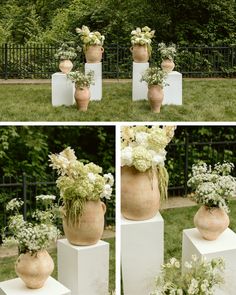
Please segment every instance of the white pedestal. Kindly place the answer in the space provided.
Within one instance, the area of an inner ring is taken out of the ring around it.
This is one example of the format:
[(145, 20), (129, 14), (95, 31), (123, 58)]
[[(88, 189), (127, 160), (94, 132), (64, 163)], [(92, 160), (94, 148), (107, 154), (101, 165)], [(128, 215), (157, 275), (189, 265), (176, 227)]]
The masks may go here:
[(176, 71), (172, 71), (174, 72), (169, 73), (167, 77), (166, 83), (170, 85), (169, 86), (165, 86), (164, 89), (164, 96), (163, 105), (167, 104), (182, 105), (182, 74)]
[(191, 255), (195, 254), (199, 257), (205, 256), (207, 260), (217, 257), (221, 257), (225, 259), (226, 266), (224, 278), (225, 278), (225, 284), (220, 288), (218, 288), (214, 294), (217, 295), (235, 295), (236, 285), (236, 235), (231, 229), (226, 229), (220, 236), (217, 240), (213, 241), (208, 241), (202, 238), (199, 232), (195, 227), (191, 229), (187, 229), (183, 231), (183, 238), (182, 259), (183, 263), (191, 260)]
[(51, 83), (52, 87), (52, 105), (55, 106), (60, 106), (64, 105), (68, 106), (74, 104), (74, 96), (75, 88), (73, 83), (67, 78), (66, 74), (64, 74), (59, 72), (53, 74)]
[(102, 98), (102, 64), (101, 62), (99, 63), (93, 63), (95, 64), (89, 63), (85, 63), (85, 73), (87, 74), (90, 70), (94, 71), (94, 76), (95, 84), (90, 86), (91, 98), (89, 99), (94, 100), (101, 100)]
[(154, 218), (143, 221), (132, 221), (122, 218), (121, 223), (121, 252), (122, 274), (124, 295), (140, 295), (149, 294), (155, 288), (155, 277), (160, 273), (160, 267), (163, 262), (164, 248), (163, 244), (164, 236), (164, 222), (159, 212)]
[(30, 289), (26, 287), (23, 281), (19, 278), (14, 279), (6, 281), (0, 283), (0, 294), (3, 295), (28, 295), (26, 294), (33, 295), (71, 295), (71, 294), (70, 290), (65, 287), (57, 281), (51, 277), (49, 277), (45, 284), (42, 288), (38, 289)]
[(63, 284), (68, 287), (71, 291), (71, 295), (107, 295), (108, 293), (109, 263), (109, 243), (100, 240), (97, 244), (89, 246), (74, 246), (70, 244), (66, 239), (61, 239), (63, 240), (58, 240), (58, 280)]
[(133, 74), (132, 79), (133, 77), (132, 86), (132, 99), (133, 101), (147, 99), (147, 97), (148, 87), (146, 82), (140, 82), (141, 79), (143, 74), (148, 67), (149, 69), (149, 63), (139, 63), (133, 62)]

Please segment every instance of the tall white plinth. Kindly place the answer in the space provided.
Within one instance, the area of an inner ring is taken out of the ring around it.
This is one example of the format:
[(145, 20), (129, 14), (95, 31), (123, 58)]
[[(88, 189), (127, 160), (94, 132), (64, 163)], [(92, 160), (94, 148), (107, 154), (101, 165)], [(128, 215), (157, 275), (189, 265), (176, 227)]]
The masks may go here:
[(226, 266), (224, 274), (225, 284), (220, 288), (216, 289), (215, 295), (236, 295), (236, 235), (231, 229), (227, 229), (214, 241), (210, 241), (203, 239), (199, 232), (195, 227), (191, 229), (187, 229), (183, 231), (183, 238), (182, 259), (183, 263), (191, 260), (191, 255), (195, 254), (199, 257), (205, 256), (207, 260), (217, 257), (221, 257), (225, 259)]
[(71, 290), (71, 295), (108, 295), (109, 263), (109, 243), (100, 240), (97, 244), (89, 246), (74, 246), (70, 244), (66, 239), (58, 240), (58, 279), (60, 282)]
[(176, 71), (173, 71), (167, 75), (167, 78), (166, 83), (170, 86), (165, 86), (164, 89), (164, 97), (163, 104), (167, 104), (182, 105), (182, 74)]
[(121, 252), (122, 274), (124, 295), (140, 295), (149, 294), (155, 288), (155, 278), (159, 273), (161, 264), (163, 264), (164, 247), (163, 243), (164, 237), (164, 222), (162, 217), (159, 212), (154, 218), (143, 221), (132, 221), (122, 218), (121, 223)]
[(74, 104), (74, 95), (75, 89), (74, 85), (71, 81), (71, 80), (67, 78), (66, 74), (64, 74), (60, 72), (56, 73), (53, 73), (51, 82), (52, 86), (52, 105), (55, 106), (60, 106), (64, 105), (68, 106)]
[(23, 281), (19, 278), (8, 280), (9, 281), (0, 282), (0, 294), (3, 295), (55, 295), (71, 295), (71, 291), (60, 283), (51, 277), (49, 277), (42, 288), (38, 289), (30, 289), (26, 287)]
[(133, 67), (132, 86), (132, 99), (133, 101), (147, 99), (147, 97), (148, 87), (146, 82), (140, 82), (140, 81), (145, 70), (149, 68), (149, 63), (139, 63), (133, 62)]
[(85, 63), (85, 73), (87, 74), (90, 70), (94, 71), (94, 76), (95, 84), (90, 86), (91, 98), (89, 99), (94, 100), (101, 100), (102, 98), (102, 64), (101, 62), (99, 63)]

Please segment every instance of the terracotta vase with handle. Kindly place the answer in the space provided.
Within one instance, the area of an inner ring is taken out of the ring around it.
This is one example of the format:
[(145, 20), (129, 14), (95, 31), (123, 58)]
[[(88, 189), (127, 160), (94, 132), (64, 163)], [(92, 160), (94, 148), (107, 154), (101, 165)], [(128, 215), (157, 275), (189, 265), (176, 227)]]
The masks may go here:
[(90, 97), (90, 89), (87, 87), (79, 88), (81, 87), (76, 87), (74, 96), (76, 101), (78, 111), (87, 111), (88, 105), (89, 105)]
[(54, 263), (51, 257), (46, 250), (41, 250), (34, 254), (33, 255), (29, 253), (21, 254), (18, 258), (15, 265), (15, 270), (17, 274), (24, 282), (27, 287), (33, 289), (38, 289), (42, 287), (46, 281), (53, 271), (54, 267)]
[(162, 70), (166, 72), (167, 73), (168, 73), (172, 72), (175, 66), (174, 61), (169, 59), (164, 59), (161, 64), (161, 66)]
[(151, 108), (152, 111), (156, 113), (160, 113), (161, 106), (164, 98), (164, 92), (162, 87), (158, 85), (149, 85), (148, 88), (148, 98)]
[(62, 73), (67, 74), (71, 71), (73, 67), (73, 63), (69, 60), (61, 60), (59, 64), (59, 69), (60, 69)]
[(149, 58), (149, 56), (148, 49), (146, 45), (133, 45), (130, 49), (131, 53), (132, 51), (133, 60), (134, 62), (139, 63), (144, 63), (148, 62)]
[(102, 59), (102, 55), (104, 51), (104, 48), (100, 45), (91, 45), (87, 47), (85, 52), (86, 62), (89, 63), (100, 63)]
[(227, 214), (223, 209), (215, 207), (211, 207), (211, 208), (205, 206), (201, 206), (197, 212), (194, 217), (194, 223), (196, 227), (199, 231), (203, 238), (207, 240), (216, 240), (222, 232), (223, 233), (228, 227), (230, 222)]
[(86, 201), (83, 210), (82, 214), (74, 225), (68, 222), (64, 211), (63, 221), (63, 227), (65, 235), (70, 244), (83, 246), (86, 245), (92, 245), (97, 243), (101, 238), (103, 233), (104, 227), (104, 215), (106, 211), (106, 205), (99, 200), (97, 201)]
[(133, 167), (125, 166), (121, 168), (121, 212), (123, 216), (127, 219), (134, 220), (145, 220), (150, 219), (156, 215), (159, 209), (160, 205), (160, 194), (158, 184), (158, 179), (155, 170), (150, 169), (145, 172), (140, 172)]

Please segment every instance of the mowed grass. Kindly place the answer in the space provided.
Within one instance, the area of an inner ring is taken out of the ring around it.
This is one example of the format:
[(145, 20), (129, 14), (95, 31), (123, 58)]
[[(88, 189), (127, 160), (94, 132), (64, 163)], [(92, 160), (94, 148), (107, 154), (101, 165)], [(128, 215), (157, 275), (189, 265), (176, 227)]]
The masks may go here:
[(169, 105), (163, 105), (160, 114), (152, 113), (148, 102), (145, 100), (132, 102), (132, 86), (131, 82), (104, 82), (103, 87), (103, 99), (100, 101), (90, 101), (88, 112), (81, 112), (77, 111), (76, 106), (70, 106), (52, 107), (51, 102), (51, 85), (0, 85), (0, 121), (49, 121), (58, 122), (71, 121), (76, 122), (87, 121), (106, 121), (110, 122), (129, 121), (235, 121), (236, 115), (236, 79), (202, 80), (193, 80), (183, 79), (183, 106)]
[[(14, 269), (15, 262), (17, 258), (17, 256), (14, 256), (10, 257), (0, 258), (0, 282), (3, 281), (11, 279), (18, 277), (17, 276)], [(110, 238), (108, 239), (104, 239), (104, 241), (108, 242), (110, 245), (110, 258), (109, 265), (110, 269), (109, 270), (109, 289), (110, 291), (115, 290), (115, 240), (114, 238)], [(50, 255), (51, 255), (54, 261), (55, 267), (52, 275), (56, 280), (57, 278), (57, 253), (56, 249), (50, 251)], [(52, 295), (54, 294), (49, 294)]]

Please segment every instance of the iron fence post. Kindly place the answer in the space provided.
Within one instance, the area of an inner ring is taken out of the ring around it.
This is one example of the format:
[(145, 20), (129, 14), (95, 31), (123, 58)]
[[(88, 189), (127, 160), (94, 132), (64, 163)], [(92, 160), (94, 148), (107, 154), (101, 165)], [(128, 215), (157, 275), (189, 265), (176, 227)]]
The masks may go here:
[(117, 64), (117, 78), (119, 81), (119, 46), (117, 43), (117, 58), (116, 60)]
[(27, 220), (27, 177), (25, 173), (23, 173), (23, 197), (24, 203), (23, 212), (24, 220)]
[(185, 160), (184, 177), (184, 196), (187, 197), (188, 187), (187, 189), (188, 173), (188, 157), (189, 141), (189, 135), (187, 131), (185, 133)]
[(9, 44), (5, 43), (4, 48), (4, 79), (7, 80), (8, 78), (8, 72), (7, 74), (8, 70), (8, 45)]

